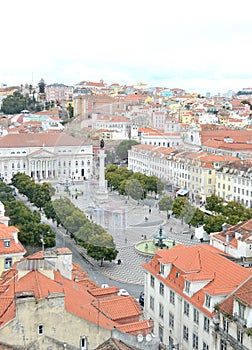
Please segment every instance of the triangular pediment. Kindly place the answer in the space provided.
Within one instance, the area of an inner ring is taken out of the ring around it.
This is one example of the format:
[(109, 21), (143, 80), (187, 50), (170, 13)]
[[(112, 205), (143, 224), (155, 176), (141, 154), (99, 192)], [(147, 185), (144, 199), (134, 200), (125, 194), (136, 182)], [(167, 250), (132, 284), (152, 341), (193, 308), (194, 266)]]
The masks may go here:
[(35, 159), (50, 158), (55, 158), (56, 155), (52, 152), (48, 151), (44, 149), (39, 149), (41, 150), (38, 150), (29, 155), (30, 160), (31, 159)]

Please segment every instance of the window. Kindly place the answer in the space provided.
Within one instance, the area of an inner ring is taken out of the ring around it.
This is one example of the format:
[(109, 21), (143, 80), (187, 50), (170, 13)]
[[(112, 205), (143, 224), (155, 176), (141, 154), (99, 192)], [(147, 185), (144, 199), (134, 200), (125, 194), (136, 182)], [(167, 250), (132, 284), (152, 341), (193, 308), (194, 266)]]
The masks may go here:
[(174, 328), (174, 316), (170, 311), (169, 313), (169, 326), (172, 328)]
[(193, 334), (193, 349), (198, 349), (198, 334), (197, 336), (194, 332)]
[(209, 346), (204, 342), (203, 343), (203, 350), (209, 350)]
[(241, 329), (239, 327), (237, 330), (237, 339), (238, 343), (242, 344), (243, 342), (243, 333)]
[(227, 350), (227, 343), (223, 340), (221, 340), (220, 343), (220, 350)]
[(193, 320), (197, 325), (199, 322), (199, 311), (195, 308), (194, 307), (193, 316)]
[(206, 293), (205, 302), (205, 306), (208, 308), (210, 308), (211, 302), (211, 297), (207, 294)]
[(189, 294), (190, 290), (190, 282), (186, 280), (185, 283), (185, 293)]
[(150, 283), (151, 287), (153, 287), (154, 289), (155, 281), (154, 276), (151, 275)]
[(163, 297), (164, 293), (164, 284), (161, 282), (160, 281), (159, 290), (160, 295), (162, 295)]
[(38, 333), (39, 335), (43, 335), (44, 333), (44, 326), (40, 324), (38, 327)]
[(184, 314), (188, 316), (189, 316), (189, 303), (186, 301), (184, 301)]
[(183, 339), (187, 341), (188, 341), (188, 326), (187, 328), (184, 324), (183, 329)]
[(239, 302), (238, 303), (239, 308), (238, 311), (239, 309), (238, 314), (239, 318), (244, 319), (245, 309), (245, 305), (244, 305)]
[(164, 265), (162, 264), (160, 264), (160, 274), (164, 275)]
[(204, 330), (207, 332), (209, 332), (209, 318), (205, 316), (204, 319)]
[(4, 267), (5, 269), (9, 269), (12, 265), (12, 258), (5, 258), (4, 263)]
[(4, 240), (4, 246), (5, 248), (10, 247), (10, 240)]
[(228, 333), (229, 323), (227, 318), (223, 317), (223, 328), (224, 332)]
[(159, 318), (160, 316), (163, 320), (164, 312), (164, 308), (163, 304), (159, 303)]
[(150, 297), (150, 309), (153, 310), (154, 310), (154, 299), (151, 295)]
[(170, 291), (170, 303), (174, 305), (175, 305), (175, 294), (171, 289)]
[(159, 326), (159, 336), (160, 342), (163, 342), (163, 328), (160, 324)]
[(82, 337), (84, 338), (81, 338), (81, 350), (87, 350), (88, 348), (88, 342), (86, 337)]

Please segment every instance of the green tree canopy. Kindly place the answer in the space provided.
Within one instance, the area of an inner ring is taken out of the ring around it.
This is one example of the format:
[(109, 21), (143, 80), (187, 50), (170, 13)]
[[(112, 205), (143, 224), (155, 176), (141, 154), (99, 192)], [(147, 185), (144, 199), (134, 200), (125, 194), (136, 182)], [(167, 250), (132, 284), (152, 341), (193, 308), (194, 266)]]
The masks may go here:
[(122, 160), (124, 159), (128, 159), (128, 150), (130, 150), (133, 145), (140, 144), (137, 141), (133, 140), (123, 140), (118, 146), (116, 150), (116, 153), (118, 157)]
[(205, 207), (207, 211), (208, 210), (214, 213), (222, 213), (223, 209), (223, 199), (214, 194), (212, 194), (212, 195), (206, 198), (206, 203)]
[(8, 114), (17, 114), (21, 112), (22, 110), (27, 109), (30, 111), (35, 111), (36, 107), (36, 102), (35, 100), (30, 98), (27, 94), (25, 95), (24, 95), (17, 91), (16, 91), (12, 94), (14, 95), (8, 95), (4, 100), (3, 98), (1, 109), (2, 112)]
[(137, 200), (143, 199), (144, 193), (143, 187), (142, 186), (139, 180), (134, 178), (131, 178), (125, 182), (124, 193), (134, 199)]
[(167, 211), (172, 210), (173, 205), (173, 201), (175, 201), (169, 196), (163, 196), (165, 197), (161, 198), (158, 204), (159, 206), (159, 210), (163, 211)]

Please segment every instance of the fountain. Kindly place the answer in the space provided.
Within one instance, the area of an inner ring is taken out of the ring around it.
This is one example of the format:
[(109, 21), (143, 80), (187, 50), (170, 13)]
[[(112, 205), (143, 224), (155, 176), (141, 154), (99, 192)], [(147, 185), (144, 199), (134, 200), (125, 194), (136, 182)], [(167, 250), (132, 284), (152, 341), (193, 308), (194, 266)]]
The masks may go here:
[(161, 249), (167, 249), (171, 248), (180, 243), (175, 242), (175, 240), (171, 240), (167, 239), (169, 234), (165, 234), (163, 230), (162, 226), (160, 226), (158, 232), (159, 233), (154, 234), (152, 239), (143, 239), (135, 245), (135, 248), (138, 253), (142, 255), (148, 256), (152, 256), (154, 255), (156, 250)]
[(159, 242), (155, 243), (155, 246), (157, 246), (162, 249), (164, 248), (162, 247), (166, 247), (166, 244), (162, 242), (166, 239), (167, 239), (167, 236), (169, 235), (164, 234), (162, 228), (162, 226), (160, 226), (159, 233), (155, 235), (154, 234), (154, 239), (155, 239)]

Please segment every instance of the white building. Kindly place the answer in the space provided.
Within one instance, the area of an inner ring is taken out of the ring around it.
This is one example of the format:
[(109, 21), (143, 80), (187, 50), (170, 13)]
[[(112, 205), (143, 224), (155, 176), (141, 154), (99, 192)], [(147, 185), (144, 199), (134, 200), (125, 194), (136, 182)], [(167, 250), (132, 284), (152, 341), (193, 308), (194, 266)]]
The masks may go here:
[(223, 230), (220, 232), (215, 232), (210, 234), (210, 244), (215, 247), (223, 251), (224, 252), (229, 254), (235, 258), (240, 259), (242, 258), (241, 264), (245, 266), (252, 266), (252, 219), (245, 222), (240, 222), (233, 226), (226, 224), (223, 225)]
[(35, 180), (56, 180), (69, 177), (74, 180), (81, 180), (85, 178), (90, 178), (92, 174), (93, 152), (92, 145), (84, 145), (83, 142), (77, 139), (63, 133), (52, 134), (46, 133), (40, 133), (36, 134), (10, 134), (0, 138), (0, 177), (9, 183), (13, 175), (18, 172), (25, 173)]
[(154, 334), (159, 337), (164, 349), (202, 350), (224, 350), (216, 340), (213, 332), (216, 325), (216, 308), (224, 299), (252, 274), (250, 270), (243, 267), (231, 261), (223, 255), (221, 251), (208, 245), (187, 246), (179, 245), (167, 250), (156, 250), (154, 258), (149, 262), (142, 265), (145, 271), (145, 286), (144, 290), (145, 294), (144, 311), (145, 317), (154, 320)]
[(243, 283), (229, 296), (219, 305), (218, 309), (216, 325), (214, 329), (214, 334), (216, 338), (216, 343), (220, 350), (248, 350), (252, 349), (252, 301), (251, 297), (252, 283), (252, 278), (251, 276)]

